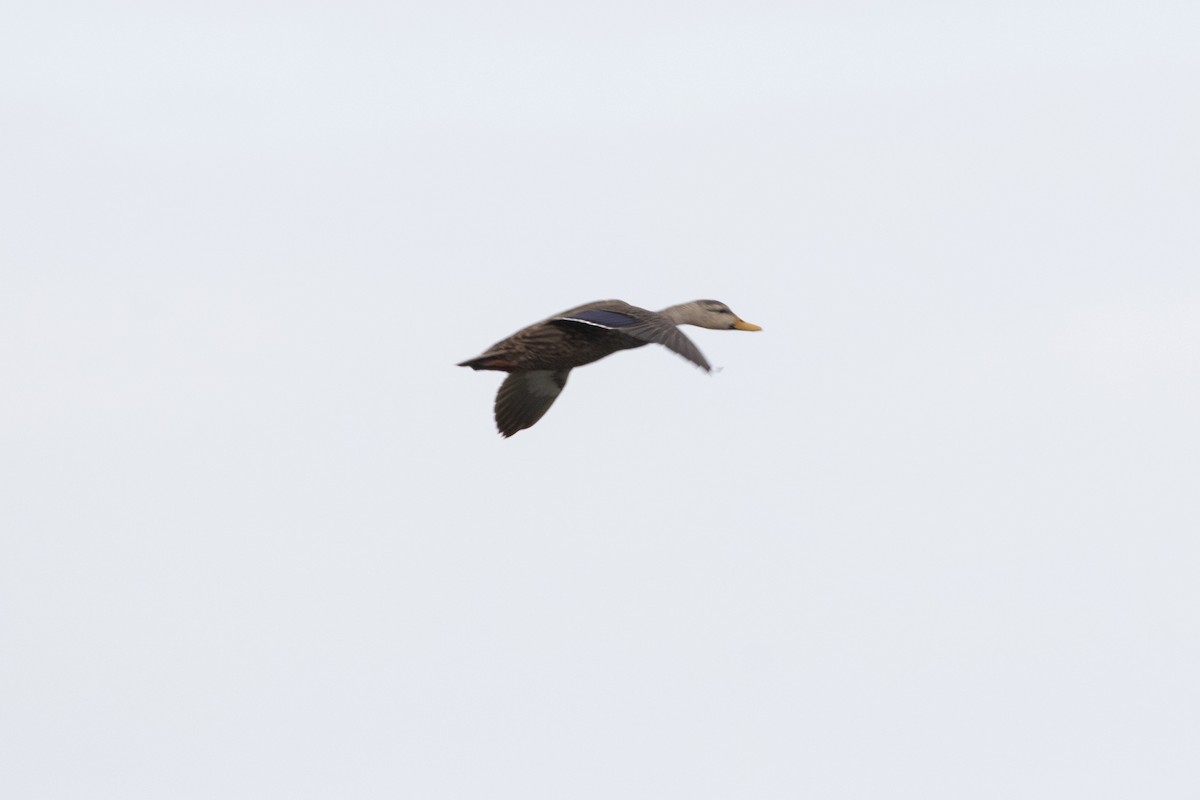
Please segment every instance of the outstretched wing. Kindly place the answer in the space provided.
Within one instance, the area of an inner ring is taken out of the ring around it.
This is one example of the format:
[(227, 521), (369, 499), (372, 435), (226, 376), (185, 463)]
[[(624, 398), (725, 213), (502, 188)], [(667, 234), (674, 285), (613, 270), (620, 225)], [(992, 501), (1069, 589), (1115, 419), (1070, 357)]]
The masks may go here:
[(618, 301), (602, 301), (570, 311), (552, 319), (552, 321), (581, 324), (616, 331), (642, 341), (664, 345), (707, 371), (711, 371), (710, 365), (694, 343), (669, 320), (659, 314)]
[(501, 385), (496, 398), (494, 410), (497, 428), (504, 437), (508, 437), (535, 424), (548, 410), (562, 390), (566, 383), (569, 371), (536, 370), (510, 373)]

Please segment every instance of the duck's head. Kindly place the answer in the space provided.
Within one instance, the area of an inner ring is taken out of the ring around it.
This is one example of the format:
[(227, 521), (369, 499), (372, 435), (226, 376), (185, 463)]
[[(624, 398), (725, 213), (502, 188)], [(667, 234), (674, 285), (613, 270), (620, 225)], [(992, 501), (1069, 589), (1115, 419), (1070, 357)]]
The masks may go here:
[(731, 311), (726, 304), (713, 300), (698, 300), (671, 307), (660, 312), (677, 324), (688, 324), (711, 329), (732, 329), (748, 331), (761, 331), (761, 327), (743, 320)]

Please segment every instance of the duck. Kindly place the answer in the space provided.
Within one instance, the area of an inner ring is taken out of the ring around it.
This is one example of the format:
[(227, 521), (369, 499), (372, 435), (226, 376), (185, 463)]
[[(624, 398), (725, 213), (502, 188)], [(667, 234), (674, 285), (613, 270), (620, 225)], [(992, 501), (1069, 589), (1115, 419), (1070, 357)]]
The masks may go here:
[(723, 302), (712, 300), (697, 300), (654, 311), (638, 307), (619, 300), (601, 300), (578, 306), (524, 328), (495, 344), (479, 356), (460, 362), (458, 366), (509, 373), (498, 390), (494, 406), (495, 423), (501, 436), (507, 438), (536, 424), (547, 412), (564, 388), (571, 370), (592, 363), (618, 351), (637, 348), (652, 343), (663, 345), (707, 372), (713, 370), (698, 348), (677, 326), (688, 325), (717, 330), (761, 331), (762, 327), (742, 320)]

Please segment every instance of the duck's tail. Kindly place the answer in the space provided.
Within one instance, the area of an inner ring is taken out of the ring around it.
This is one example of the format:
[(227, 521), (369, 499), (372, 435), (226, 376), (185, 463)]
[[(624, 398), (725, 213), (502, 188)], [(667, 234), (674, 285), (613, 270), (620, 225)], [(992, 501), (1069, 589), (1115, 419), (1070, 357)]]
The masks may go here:
[(484, 354), (475, 358), (461, 362), (456, 366), (469, 367), (475, 370), (485, 370), (512, 371), (517, 365), (513, 359), (505, 356)]

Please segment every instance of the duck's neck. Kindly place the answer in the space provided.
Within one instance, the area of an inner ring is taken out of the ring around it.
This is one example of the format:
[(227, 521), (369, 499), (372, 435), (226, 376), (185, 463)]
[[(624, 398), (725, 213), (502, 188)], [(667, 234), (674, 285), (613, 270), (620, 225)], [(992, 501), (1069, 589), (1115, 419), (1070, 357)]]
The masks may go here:
[(689, 302), (668, 307), (658, 312), (661, 315), (669, 319), (673, 323), (677, 325), (686, 324), (698, 325), (697, 318), (700, 309), (695, 302)]

